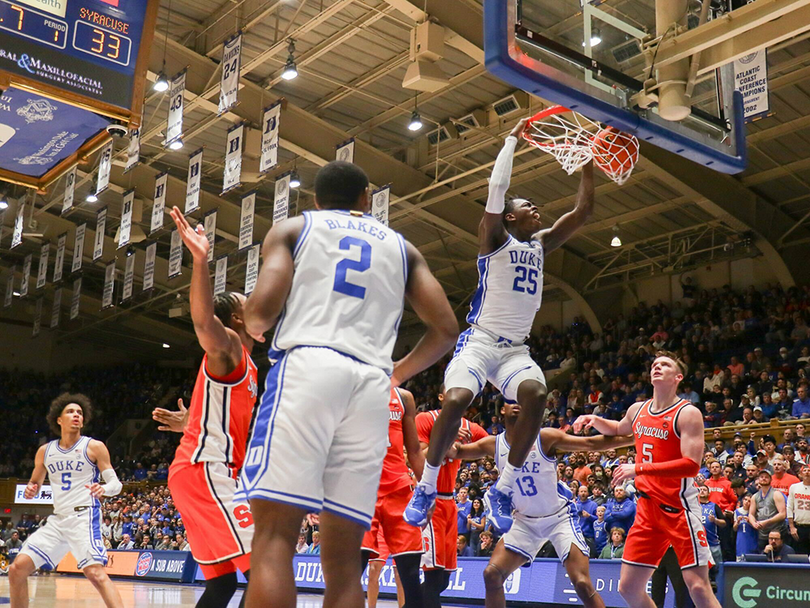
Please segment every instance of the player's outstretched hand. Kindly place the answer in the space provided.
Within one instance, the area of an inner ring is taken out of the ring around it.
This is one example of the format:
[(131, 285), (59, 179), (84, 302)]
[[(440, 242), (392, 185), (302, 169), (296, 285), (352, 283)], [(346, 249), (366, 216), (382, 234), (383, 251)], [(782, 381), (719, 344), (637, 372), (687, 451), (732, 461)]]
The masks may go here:
[(595, 415), (579, 415), (573, 424), (573, 429), (576, 434), (580, 434), (583, 430), (589, 430), (593, 427), (593, 423), (596, 418)]
[(89, 489), (91, 496), (97, 499), (101, 499), (104, 495), (104, 490), (103, 486), (98, 483), (94, 483), (92, 484), (85, 484), (85, 487)]
[(446, 459), (456, 459), (458, 455), (458, 451), (462, 444), (458, 442), (454, 442), (452, 446), (448, 450), (446, 454)]
[(177, 400), (179, 411), (170, 411), (163, 408), (155, 408), (152, 413), (152, 419), (160, 423), (159, 430), (164, 431), (169, 431), (181, 433), (183, 432), (188, 421), (188, 411), (184, 404), (182, 399)]
[(470, 443), (472, 437), (472, 433), (468, 428), (460, 427), (458, 434), (457, 439), (459, 443), (464, 444)]
[(614, 472), (612, 480), (612, 486), (622, 486), (626, 481), (631, 480), (636, 476), (634, 464), (622, 464)]
[(34, 498), (38, 494), (39, 490), (39, 484), (31, 482), (29, 482), (26, 487), (24, 494), (25, 499), (29, 500)]
[(518, 121), (518, 122), (510, 133), (510, 135), (515, 137), (520, 138), (525, 129), (526, 125), (528, 121), (528, 118), (524, 118)]
[(207, 264), (210, 245), (202, 224), (197, 224), (196, 229), (192, 228), (177, 206), (171, 208), (170, 214), (178, 229), (180, 237), (191, 253), (195, 262), (204, 262)]

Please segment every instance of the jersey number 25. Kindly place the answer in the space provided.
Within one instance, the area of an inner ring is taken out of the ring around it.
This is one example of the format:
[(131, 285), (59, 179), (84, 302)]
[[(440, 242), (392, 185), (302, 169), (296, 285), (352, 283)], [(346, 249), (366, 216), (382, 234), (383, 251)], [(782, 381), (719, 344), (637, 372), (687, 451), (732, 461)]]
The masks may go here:
[(538, 271), (536, 268), (530, 268), (523, 266), (515, 266), (516, 276), (513, 283), (513, 291), (535, 295), (538, 287), (537, 283)]

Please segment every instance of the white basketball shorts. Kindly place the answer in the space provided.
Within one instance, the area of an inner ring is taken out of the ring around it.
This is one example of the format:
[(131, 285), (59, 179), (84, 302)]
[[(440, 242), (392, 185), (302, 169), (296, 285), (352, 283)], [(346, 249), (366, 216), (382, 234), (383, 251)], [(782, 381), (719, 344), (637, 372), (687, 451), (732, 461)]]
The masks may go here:
[(506, 548), (525, 557), (528, 561), (532, 561), (547, 540), (551, 541), (560, 560), (563, 564), (568, 556), (572, 545), (578, 547), (586, 557), (590, 555), (590, 551), (581, 530), (575, 504), (571, 502), (568, 507), (564, 507), (554, 514), (544, 517), (531, 517), (523, 515), (518, 512), (514, 512), (514, 522), (511, 528), (502, 538)]
[(286, 352), (268, 372), (265, 391), (258, 409), (236, 498), (263, 499), (299, 506), (308, 511), (328, 511), (345, 517), (369, 528), (374, 512), (383, 459), (387, 450), (390, 389), (390, 379), (382, 369), (364, 363), (329, 348), (317, 347), (297, 347)]
[(20, 552), (30, 557), (37, 568), (47, 568), (54, 569), (68, 552), (71, 552), (76, 560), (78, 569), (94, 564), (107, 565), (107, 553), (103, 541), (100, 528), (102, 516), (100, 506), (94, 506), (66, 515), (52, 515), (47, 518), (46, 524), (31, 535), (24, 544)]
[(544, 373), (530, 356), (528, 346), (521, 343), (516, 344), (477, 327), (470, 327), (459, 336), (454, 355), (445, 372), (445, 391), (454, 388), (466, 388), (478, 396), (487, 381), (491, 382), (504, 396), (507, 401), (516, 402), (518, 386), (525, 380), (535, 380), (546, 386)]

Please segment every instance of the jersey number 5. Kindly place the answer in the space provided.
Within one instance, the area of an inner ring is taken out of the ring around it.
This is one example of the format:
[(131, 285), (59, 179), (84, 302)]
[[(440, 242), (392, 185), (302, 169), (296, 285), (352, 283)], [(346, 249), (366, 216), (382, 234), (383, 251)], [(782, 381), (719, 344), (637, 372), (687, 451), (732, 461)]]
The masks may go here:
[(643, 443), (642, 446), (642, 463), (653, 463), (653, 444)]
[(62, 475), (62, 482), (61, 491), (69, 491), (71, 488), (71, 472), (64, 472)]
[(372, 247), (367, 241), (357, 238), (349, 236), (345, 236), (339, 242), (339, 249), (348, 251), (353, 247), (360, 247), (360, 257), (359, 261), (346, 258), (337, 263), (333, 290), (348, 296), (364, 299), (366, 292), (366, 288), (362, 286), (349, 282), (346, 277), (347, 271), (352, 270), (359, 272), (364, 272), (370, 268), (371, 260)]
[(537, 284), (538, 270), (534, 268), (530, 268), (523, 266), (517, 266), (515, 269), (517, 275), (513, 283), (513, 291), (515, 291), (532, 295), (536, 294), (538, 286)]

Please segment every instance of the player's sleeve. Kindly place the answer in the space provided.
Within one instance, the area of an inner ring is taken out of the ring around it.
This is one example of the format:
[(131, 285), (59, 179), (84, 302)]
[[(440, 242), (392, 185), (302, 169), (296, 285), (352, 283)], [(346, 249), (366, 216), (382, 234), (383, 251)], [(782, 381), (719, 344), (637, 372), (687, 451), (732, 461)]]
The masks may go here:
[(418, 414), (415, 419), (419, 441), (425, 443), (429, 444), (431, 431), (433, 426), (433, 417), (429, 413), (423, 412)]
[(484, 438), (488, 437), (489, 435), (485, 429), (479, 425), (475, 423), (470, 423), (472, 438), (472, 442), (474, 442)]

